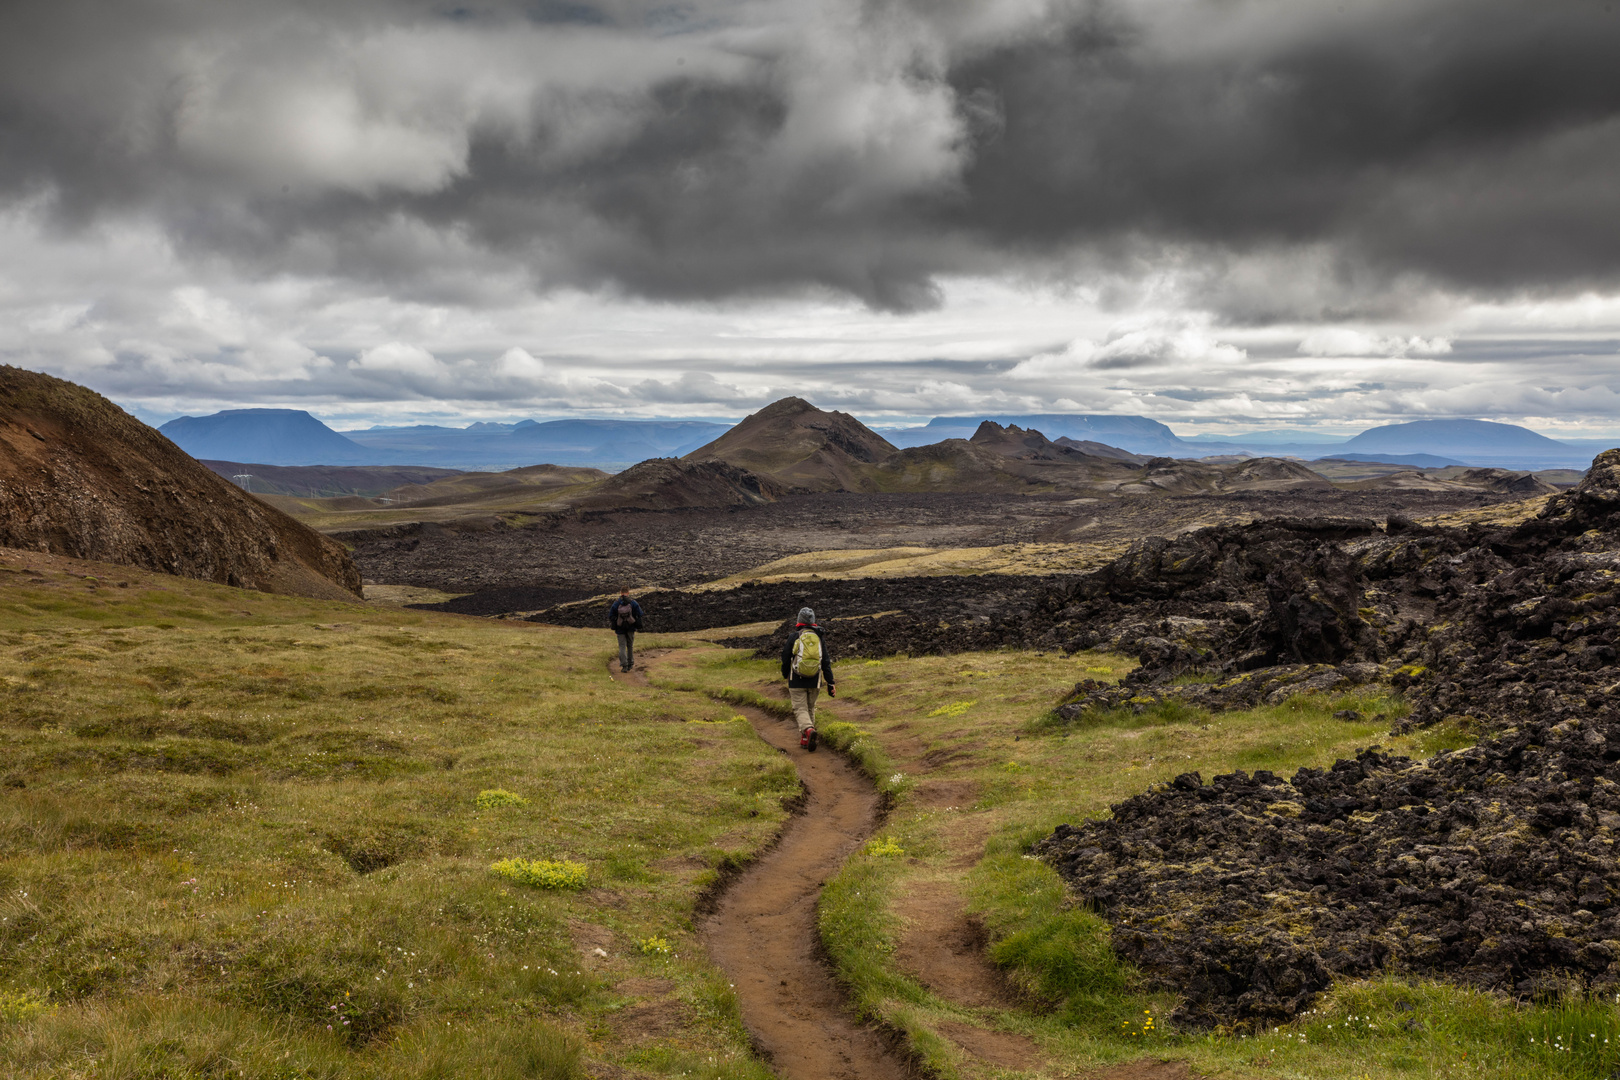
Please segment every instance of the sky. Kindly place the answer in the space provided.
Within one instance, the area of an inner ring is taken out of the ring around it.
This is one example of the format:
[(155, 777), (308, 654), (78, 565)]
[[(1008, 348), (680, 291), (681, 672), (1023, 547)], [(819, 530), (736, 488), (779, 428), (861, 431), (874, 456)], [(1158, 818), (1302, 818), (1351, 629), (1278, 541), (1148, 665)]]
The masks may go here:
[(1074, 412), (1143, 414), (1190, 435), (1281, 429), (1347, 434), (1375, 424), (1454, 415), (1502, 420), (1569, 437), (1620, 432), (1620, 0), (416, 0), (10, 0), (0, 8), (0, 361), (88, 384), (149, 422), (237, 407), (301, 407), (337, 427), (574, 416), (738, 417), (790, 393), (891, 426), (943, 414)]

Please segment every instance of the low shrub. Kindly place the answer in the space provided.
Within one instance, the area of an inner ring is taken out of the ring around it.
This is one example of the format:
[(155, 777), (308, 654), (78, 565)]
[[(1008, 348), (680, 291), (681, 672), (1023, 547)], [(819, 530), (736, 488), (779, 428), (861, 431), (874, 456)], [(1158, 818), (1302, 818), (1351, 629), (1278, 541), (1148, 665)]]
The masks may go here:
[(0, 1021), (19, 1021), (29, 1019), (45, 1012), (47, 1008), (45, 1001), (37, 995), (29, 991), (0, 990)]
[(502, 789), (489, 789), (480, 792), (476, 798), (476, 805), (481, 810), (493, 809), (503, 807), (520, 807), (528, 805), (528, 800), (517, 793)]
[(865, 851), (869, 856), (880, 857), (900, 857), (905, 855), (905, 850), (898, 842), (891, 837), (880, 837), (869, 842), (866, 846)]
[(587, 881), (588, 869), (584, 864), (570, 861), (530, 860), (518, 857), (497, 861), (489, 867), (496, 875), (515, 883), (550, 889), (576, 890), (584, 888)]

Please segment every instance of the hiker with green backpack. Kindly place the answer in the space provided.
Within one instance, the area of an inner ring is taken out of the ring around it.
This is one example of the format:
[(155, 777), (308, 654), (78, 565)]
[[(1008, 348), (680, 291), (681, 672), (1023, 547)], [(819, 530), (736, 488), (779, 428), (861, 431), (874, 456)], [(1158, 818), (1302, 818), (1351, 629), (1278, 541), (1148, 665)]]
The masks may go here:
[(835, 697), (835, 685), (825, 633), (816, 623), (814, 611), (807, 607), (799, 611), (795, 629), (783, 649), (781, 663), (782, 676), (788, 680), (790, 699), (800, 735), (800, 746), (810, 751), (816, 750), (815, 706), (820, 686), (824, 681), (829, 697)]

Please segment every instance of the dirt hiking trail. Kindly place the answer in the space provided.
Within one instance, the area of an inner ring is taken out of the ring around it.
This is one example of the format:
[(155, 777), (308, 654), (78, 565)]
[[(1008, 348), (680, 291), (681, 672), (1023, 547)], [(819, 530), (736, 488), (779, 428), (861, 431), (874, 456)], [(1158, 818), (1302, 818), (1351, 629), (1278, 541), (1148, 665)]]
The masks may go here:
[[(744, 1022), (759, 1052), (783, 1080), (900, 1080), (921, 1075), (882, 1030), (854, 1019), (819, 947), (816, 912), (822, 886), (877, 827), (881, 801), (873, 785), (843, 755), (824, 749), (811, 753), (799, 749), (795, 724), (752, 707), (727, 705), (748, 720), (761, 740), (791, 756), (807, 798), (800, 811), (787, 822), (776, 844), (726, 887), (698, 932), (710, 956), (733, 983)], [(944, 998), (971, 1008), (1015, 1008), (1012, 994), (984, 953), (983, 928), (966, 916), (965, 904), (955, 880), (924, 881), (898, 905), (908, 929), (899, 951), (900, 966)], [(942, 1033), (989, 1070), (1041, 1069), (1044, 1057), (1031, 1039), (954, 1022), (940, 1026)], [(1195, 1080), (1185, 1063), (1147, 1059), (1085, 1072), (1086, 1080)], [(984, 830), (970, 829), (952, 837), (953, 875), (974, 864), (983, 851)], [(633, 671), (621, 674), (616, 658), (609, 663), (609, 677), (628, 686), (649, 687), (647, 665), (661, 666), (668, 649), (641, 654)], [(972, 790), (960, 782), (935, 780), (921, 786), (920, 797), (941, 804), (971, 800)], [(929, 767), (897, 747), (901, 761), (926, 773)], [(851, 704), (840, 711), (853, 716), (867, 711)]]
[[(871, 783), (842, 756), (824, 749), (811, 753), (800, 750), (794, 724), (742, 705), (735, 712), (746, 717), (761, 739), (791, 756), (807, 795), (802, 811), (788, 821), (777, 843), (728, 886), (699, 932), (712, 959), (733, 982), (743, 1020), (761, 1053), (784, 1080), (899, 1080), (916, 1075), (878, 1030), (858, 1024), (848, 1011), (819, 949), (815, 910), (822, 886), (872, 833), (878, 820), (879, 798)], [(615, 659), (609, 669), (616, 681), (646, 686), (645, 664), (658, 662), (658, 654), (645, 654), (630, 673), (621, 674)]]

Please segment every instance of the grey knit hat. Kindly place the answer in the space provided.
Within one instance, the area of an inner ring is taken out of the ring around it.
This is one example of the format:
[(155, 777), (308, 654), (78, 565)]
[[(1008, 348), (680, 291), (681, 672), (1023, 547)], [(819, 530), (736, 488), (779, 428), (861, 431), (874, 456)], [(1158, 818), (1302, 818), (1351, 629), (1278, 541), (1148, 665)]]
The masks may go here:
[(800, 608), (797, 618), (797, 623), (803, 625), (815, 625), (815, 612), (809, 607)]

